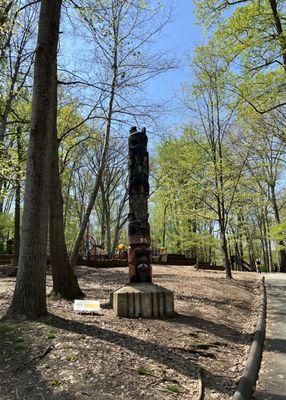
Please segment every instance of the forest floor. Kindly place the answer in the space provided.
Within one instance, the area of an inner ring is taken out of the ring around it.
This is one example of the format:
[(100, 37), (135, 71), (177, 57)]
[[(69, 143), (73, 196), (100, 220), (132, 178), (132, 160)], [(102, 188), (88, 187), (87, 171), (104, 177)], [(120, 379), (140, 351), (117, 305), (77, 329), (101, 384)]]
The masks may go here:
[[(226, 280), (223, 272), (197, 271), (191, 267), (175, 266), (156, 266), (153, 270), (153, 281), (175, 292), (175, 308), (178, 315), (171, 319), (150, 320), (117, 318), (109, 306), (109, 293), (128, 281), (127, 268), (103, 269), (77, 268), (80, 284), (87, 297), (100, 300), (103, 312), (100, 316), (74, 314), (72, 302), (48, 299), (49, 315), (37, 321), (14, 322), (5, 320), (0, 322), (0, 400), (81, 400), (182, 399), (197, 400), (199, 395), (200, 371), (205, 388), (205, 399), (227, 400), (231, 398), (247, 358), (256, 322), (259, 299), (258, 283), (260, 278), (256, 273), (235, 272), (233, 281)], [(0, 314), (4, 314), (12, 295), (15, 278), (1, 276), (0, 266)], [(48, 274), (47, 290), (51, 291), (51, 278)], [(45, 357), (33, 358), (41, 355), (47, 350)]]

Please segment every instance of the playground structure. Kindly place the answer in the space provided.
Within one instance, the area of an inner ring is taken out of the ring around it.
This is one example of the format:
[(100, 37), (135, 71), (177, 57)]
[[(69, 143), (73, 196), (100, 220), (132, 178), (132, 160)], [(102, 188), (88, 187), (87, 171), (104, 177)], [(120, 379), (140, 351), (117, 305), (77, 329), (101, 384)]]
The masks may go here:
[[(120, 267), (128, 265), (128, 246), (121, 242), (116, 248), (114, 253), (108, 253), (101, 245), (97, 244), (95, 237), (87, 234), (84, 238), (81, 250), (78, 256), (77, 265), (86, 265), (94, 267), (113, 266), (118, 266)], [(150, 256), (152, 263), (157, 264), (166, 264), (168, 255), (167, 254), (166, 249), (162, 248), (160, 249), (154, 248), (150, 248)], [(190, 262), (184, 262), (179, 265), (190, 265)], [(180, 259), (184, 258), (185, 260), (185, 255), (177, 255)]]
[[(128, 255), (129, 247), (123, 243), (118, 244), (114, 253), (109, 253), (99, 244), (94, 236), (87, 234), (84, 238), (83, 242), (77, 261), (77, 265), (84, 265), (97, 268), (112, 267), (124, 267), (128, 266)], [(150, 256), (150, 261), (152, 264), (167, 265), (178, 265), (193, 266), (197, 269), (208, 270), (216, 270), (220, 271), (224, 270), (224, 267), (215, 263), (205, 262), (199, 261), (194, 258), (188, 257), (183, 254), (173, 253), (168, 253), (166, 248), (157, 248), (153, 246), (149, 248)], [(232, 270), (245, 271), (251, 272), (255, 271), (249, 263), (237, 256), (231, 256), (231, 264)], [(6, 242), (7, 254), (0, 254), (0, 265), (9, 265), (13, 258), (13, 237)]]
[[(116, 248), (114, 253), (109, 253), (99, 244), (97, 244), (96, 238), (91, 235), (86, 235), (84, 238), (82, 247), (77, 260), (77, 265), (84, 265), (97, 268), (112, 267), (128, 267), (128, 246), (121, 242)], [(198, 261), (194, 258), (185, 256), (184, 254), (172, 253), (168, 253), (166, 248), (162, 248), (150, 247), (150, 256), (152, 264), (161, 265), (178, 265), (193, 266), (197, 269), (208, 270), (224, 270), (224, 266), (214, 263)], [(255, 271), (248, 262), (240, 258), (236, 259), (232, 258), (232, 270), (245, 271), (250, 272)], [(9, 239), (7, 242), (7, 254), (0, 254), (0, 265), (9, 265), (13, 258), (13, 239)]]
[[(86, 235), (84, 238), (82, 247), (77, 260), (77, 265), (84, 265), (97, 268), (112, 267), (128, 267), (128, 246), (121, 242), (116, 248), (114, 253), (109, 253), (99, 244), (94, 236), (90, 235)], [(168, 253), (166, 248), (162, 248), (150, 247), (150, 257), (152, 264), (161, 265), (178, 265), (193, 266), (197, 269), (210, 270), (224, 270), (224, 266), (213, 263), (198, 261), (194, 258), (185, 256), (184, 254), (172, 253)], [(0, 254), (0, 265), (9, 265), (13, 257), (13, 239), (9, 239), (7, 242), (7, 254)], [(232, 270), (246, 271), (250, 272), (255, 270), (245, 260), (239, 259), (235, 259), (235, 261), (233, 256), (231, 260), (232, 262)]]
[(99, 245), (94, 237), (90, 235), (86, 235), (84, 238), (81, 250), (79, 256), (81, 260), (95, 261), (100, 260), (111, 260), (115, 259), (128, 260), (128, 248), (125, 244), (121, 243), (117, 246), (114, 253), (109, 253), (100, 245)]

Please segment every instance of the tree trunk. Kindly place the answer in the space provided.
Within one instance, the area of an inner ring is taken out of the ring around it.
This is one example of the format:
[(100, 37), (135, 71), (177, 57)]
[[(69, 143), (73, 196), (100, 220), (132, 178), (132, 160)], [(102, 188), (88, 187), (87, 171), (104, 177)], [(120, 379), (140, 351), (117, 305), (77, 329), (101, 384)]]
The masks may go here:
[(38, 37), (35, 61), (34, 80), (31, 125), (27, 162), (27, 174), (24, 201), (23, 222), (20, 247), (19, 268), (13, 297), (7, 315), (14, 317), (26, 316), (30, 319), (47, 313), (46, 302), (46, 277), (48, 218), (50, 180), (51, 170), (51, 144), (53, 129), (53, 105), (56, 90), (57, 50), (59, 31), (61, 0), (42, 0), (39, 21)]
[(231, 269), (231, 265), (229, 259), (228, 249), (226, 235), (224, 227), (225, 226), (221, 226), (220, 230), (220, 234), (222, 250), (222, 254), (223, 262), (225, 269), (226, 273), (226, 277), (230, 279), (232, 278)]
[[(11, 110), (13, 102), (17, 96), (16, 92), (17, 93), (24, 84), (28, 74), (25, 74), (21, 82), (19, 82), (19, 74), (21, 77), (21, 69), (22, 57), (26, 41), (24, 40), (21, 45), (17, 50), (17, 54), (15, 62), (13, 68), (14, 70), (11, 77), (11, 81), (7, 95), (1, 111), (2, 111), (0, 125), (0, 142), (4, 143), (5, 136), (7, 128), (9, 114)], [(5, 179), (1, 178), (0, 181), (0, 193), (2, 188), (6, 184)], [(0, 213), (4, 212), (3, 211), (3, 199), (0, 199), (1, 202), (0, 207)], [(17, 90), (15, 90), (17, 83)], [(17, 135), (19, 131), (17, 128)], [(4, 151), (8, 151), (7, 149)]]
[(273, 18), (278, 39), (279, 39), (281, 51), (281, 55), (283, 60), (283, 66), (285, 73), (286, 71), (286, 46), (285, 33), (283, 30), (283, 28), (281, 20), (277, 6), (277, 1), (275, 0), (269, 0), (269, 2), (272, 12)]
[(249, 263), (253, 271), (255, 271), (255, 257), (253, 245), (253, 242), (249, 232), (247, 228), (246, 233), (246, 237), (248, 249), (249, 257)]
[(163, 219), (163, 225), (162, 242), (162, 247), (165, 248), (166, 244), (166, 227), (167, 213), (167, 209), (168, 205), (166, 205), (164, 206)]
[(57, 99), (55, 99), (54, 132), (52, 142), (52, 164), (50, 202), (50, 210), (49, 239), (53, 287), (52, 294), (57, 297), (61, 297), (67, 299), (73, 299), (83, 297), (83, 293), (79, 286), (77, 278), (73, 272), (68, 257), (64, 233), (63, 204), (63, 200), (61, 190), (61, 185), (59, 171), (58, 143), (57, 136), (56, 123)]
[(238, 231), (239, 243), (239, 247), (240, 253), (239, 251), (240, 259), (239, 263), (240, 269), (241, 271), (242, 269), (242, 264), (241, 260), (245, 259), (244, 258), (243, 240), (243, 221), (240, 215), (238, 215)]
[(268, 263), (269, 265), (269, 271), (272, 272), (273, 272), (274, 268), (272, 252), (271, 239), (270, 241), (269, 230), (269, 222), (268, 218), (267, 207), (265, 207), (264, 216), (265, 214), (265, 221), (266, 233), (267, 241), (266, 239), (267, 244), (269, 261)]
[(264, 261), (265, 266), (268, 272), (272, 272), (272, 267), (270, 264), (269, 250), (268, 243), (268, 236), (266, 220), (266, 216), (267, 210), (264, 210), (264, 208), (262, 208), (261, 216), (261, 220), (260, 225), (261, 234), (262, 240), (261, 238)]
[[(213, 246), (211, 245), (209, 246), (208, 247), (208, 259), (209, 261), (207, 262), (211, 263), (213, 258)], [(213, 236), (213, 228), (212, 223), (210, 223), (209, 228), (209, 232), (210, 236)], [(196, 233), (196, 225), (194, 222), (194, 233)]]
[(111, 223), (110, 210), (108, 202), (107, 201), (106, 214), (106, 243), (107, 241), (106, 249), (109, 254), (111, 253)]
[(128, 192), (127, 188), (126, 188), (124, 196), (121, 201), (119, 206), (117, 214), (116, 223), (114, 231), (114, 238), (112, 246), (112, 251), (115, 252), (117, 245), (118, 247), (119, 242), (119, 238), (120, 232), (123, 227), (127, 221), (128, 217), (127, 219), (126, 215), (123, 219), (123, 213), (125, 206), (126, 203), (128, 199)]
[(3, 3), (0, 7), (0, 27), (1, 27), (6, 23), (8, 19), (8, 15), (10, 10), (11, 9), (13, 4), (13, 0), (12, 1), (8, 1), (7, 4), (4, 1)]
[[(274, 210), (275, 222), (278, 224), (280, 224), (280, 218), (278, 206), (276, 198), (275, 187), (274, 185), (270, 185), (271, 197), (273, 209)], [(286, 272), (286, 252), (285, 248), (279, 250), (280, 266), (280, 272)], [(279, 246), (285, 247), (285, 244), (283, 240), (281, 240), (278, 242)]]
[(106, 228), (105, 217), (105, 213), (102, 212), (101, 221), (101, 235), (100, 244), (103, 249), (105, 249), (106, 243)]
[(102, 206), (101, 209), (101, 245), (104, 250), (106, 247), (107, 226), (106, 217), (106, 206), (107, 208), (106, 202), (104, 186), (102, 181), (102, 179), (100, 183), (101, 201)]
[(113, 112), (113, 108), (115, 96), (115, 92), (117, 85), (117, 80), (118, 62), (117, 57), (118, 47), (117, 49), (118, 44), (116, 40), (114, 52), (113, 78), (112, 79), (110, 96), (107, 115), (107, 119), (105, 133), (103, 149), (101, 159), (95, 184), (89, 200), (89, 202), (78, 234), (75, 242), (73, 248), (70, 260), (72, 267), (74, 267), (76, 262), (77, 257), (84, 235), (92, 210), (100, 188), (100, 185), (105, 166), (108, 151), (112, 120)]
[(50, 191), (49, 238), (50, 253), (53, 284), (53, 288), (52, 293), (54, 296), (64, 298), (69, 300), (83, 297), (84, 295), (79, 286), (77, 278), (73, 272), (69, 261), (65, 239), (64, 230), (64, 223), (63, 200), (61, 189), (60, 173), (59, 168), (59, 157), (57, 131), (57, 92), (55, 92), (53, 124), (51, 171)]

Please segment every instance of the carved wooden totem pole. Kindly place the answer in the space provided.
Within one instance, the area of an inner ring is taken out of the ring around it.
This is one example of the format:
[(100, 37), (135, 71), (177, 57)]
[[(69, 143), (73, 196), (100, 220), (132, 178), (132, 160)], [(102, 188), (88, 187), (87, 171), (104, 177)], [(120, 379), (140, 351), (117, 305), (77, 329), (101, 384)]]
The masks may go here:
[(128, 227), (129, 245), (129, 252), (128, 256), (129, 262), (129, 272), (130, 282), (151, 282), (152, 278), (150, 246), (150, 226), (148, 220), (149, 177), (149, 157), (147, 149), (148, 140), (145, 127), (139, 132), (135, 126), (130, 129), (129, 146), (129, 223)]
[(151, 255), (150, 250), (150, 228), (148, 220), (149, 172), (149, 157), (147, 149), (148, 140), (145, 128), (138, 132), (136, 127), (132, 127), (130, 131), (129, 144), (129, 223), (128, 227), (129, 245), (129, 276), (130, 282), (122, 287), (111, 293), (110, 297), (113, 309), (116, 315), (121, 317), (138, 318), (155, 318), (170, 317), (174, 315), (174, 297), (173, 292), (161, 286), (152, 283)]

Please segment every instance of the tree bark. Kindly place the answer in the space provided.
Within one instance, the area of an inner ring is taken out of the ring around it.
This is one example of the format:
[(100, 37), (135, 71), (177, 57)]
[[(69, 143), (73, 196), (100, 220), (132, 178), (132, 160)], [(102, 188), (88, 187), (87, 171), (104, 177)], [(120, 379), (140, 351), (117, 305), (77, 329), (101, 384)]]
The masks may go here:
[(101, 181), (100, 185), (101, 197), (101, 206), (102, 204), (101, 211), (101, 245), (104, 250), (106, 247), (107, 226), (106, 217), (106, 206), (107, 208), (106, 202), (104, 186), (102, 180)]
[[(55, 115), (55, 126), (52, 143), (52, 166), (51, 181), (49, 231), (49, 237), (51, 264), (53, 284), (52, 294), (57, 297), (68, 299), (82, 298), (84, 295), (79, 286), (77, 278), (73, 272), (70, 264), (65, 240), (64, 231), (63, 206), (63, 200), (61, 190), (61, 185), (59, 172), (58, 153), (58, 143), (56, 129), (56, 112)], [(58, 104), (56, 100), (54, 104)]]
[[(280, 218), (278, 206), (276, 196), (275, 189), (275, 185), (270, 185), (271, 198), (272, 202), (273, 210), (274, 210), (275, 222), (278, 224), (280, 224)], [(279, 250), (280, 266), (280, 272), (286, 272), (286, 253), (285, 248)], [(279, 246), (285, 247), (285, 244), (283, 240), (281, 240), (278, 242)]]
[(221, 225), (220, 230), (220, 234), (222, 251), (223, 265), (224, 263), (226, 273), (226, 277), (230, 279), (232, 278), (231, 267), (230, 261), (229, 258), (227, 242), (225, 229), (223, 225)]
[(264, 209), (265, 224), (266, 230), (266, 239), (268, 251), (268, 255), (269, 261), (268, 260), (269, 267), (269, 271), (272, 272), (274, 271), (273, 257), (272, 254), (272, 247), (269, 232), (270, 227), (269, 222), (267, 208), (266, 206)]
[(12, 1), (8, 1), (6, 5), (4, 2), (4, 4), (0, 6), (0, 27), (2, 27), (6, 22), (7, 21), (9, 12), (12, 7), (13, 4), (13, 0)]
[(269, 0), (269, 3), (271, 8), (274, 21), (275, 27), (280, 44), (281, 51), (281, 55), (283, 62), (283, 66), (285, 73), (286, 71), (286, 46), (285, 33), (283, 30), (281, 19), (277, 8), (277, 1), (275, 0)]
[(31, 125), (27, 162), (27, 174), (24, 200), (23, 221), (20, 250), (19, 266), (14, 294), (7, 315), (11, 317), (20, 317), (35, 318), (46, 313), (46, 274), (49, 195), (51, 167), (51, 144), (53, 129), (53, 110), (56, 90), (57, 50), (59, 31), (61, 0), (42, 0), (39, 21), (38, 37), (35, 61), (34, 80)]
[(106, 215), (106, 249), (109, 254), (111, 253), (111, 224), (110, 207), (109, 203), (107, 200)]
[(269, 260), (267, 243), (267, 239), (265, 227), (265, 223), (263, 220), (263, 216), (262, 216), (260, 221), (259, 222), (259, 228), (261, 237), (260, 240), (262, 249), (264, 264), (267, 271), (269, 272)]

